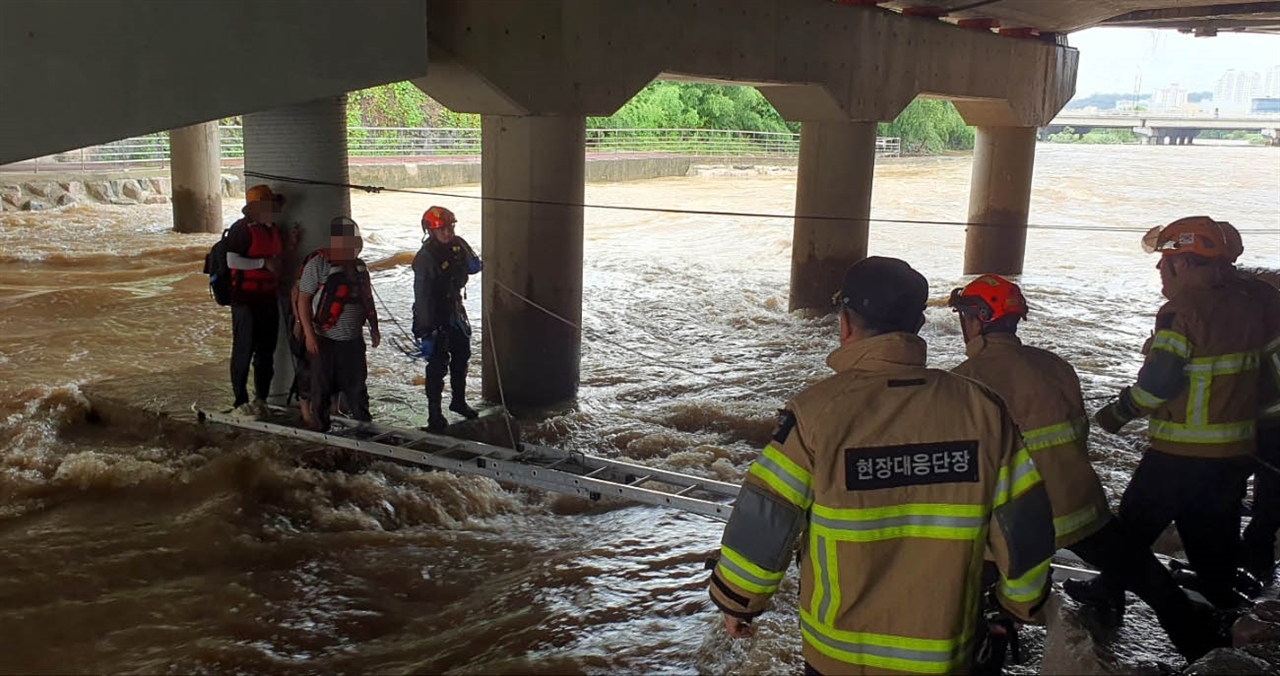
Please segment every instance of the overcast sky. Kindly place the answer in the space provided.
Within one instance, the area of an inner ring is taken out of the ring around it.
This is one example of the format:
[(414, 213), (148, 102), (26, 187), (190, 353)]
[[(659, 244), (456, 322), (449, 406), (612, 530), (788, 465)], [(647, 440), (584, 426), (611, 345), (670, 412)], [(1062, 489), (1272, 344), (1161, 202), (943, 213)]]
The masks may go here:
[(1139, 74), (1141, 78), (1140, 93), (1147, 93), (1174, 83), (1192, 91), (1212, 91), (1222, 73), (1229, 68), (1264, 73), (1269, 68), (1280, 63), (1280, 35), (1223, 34), (1210, 38), (1198, 38), (1171, 30), (1116, 28), (1094, 28), (1071, 34), (1068, 42), (1081, 51), (1076, 94), (1082, 97), (1097, 93), (1132, 93)]

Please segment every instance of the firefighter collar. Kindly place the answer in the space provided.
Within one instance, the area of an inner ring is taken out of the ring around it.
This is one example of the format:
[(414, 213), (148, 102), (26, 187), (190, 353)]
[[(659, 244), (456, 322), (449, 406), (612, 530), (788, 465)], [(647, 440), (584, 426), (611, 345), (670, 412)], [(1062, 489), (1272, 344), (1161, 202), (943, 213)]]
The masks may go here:
[(990, 348), (1016, 348), (1022, 345), (1021, 341), (1015, 334), (999, 332), (977, 336), (966, 343), (966, 356), (974, 357)]
[(854, 371), (866, 371), (870, 372), (898, 370), (904, 368), (918, 368), (926, 366), (927, 348), (924, 340), (915, 334), (903, 332), (894, 332), (875, 336), (871, 338), (844, 345), (832, 352), (827, 359), (827, 365), (837, 372)]

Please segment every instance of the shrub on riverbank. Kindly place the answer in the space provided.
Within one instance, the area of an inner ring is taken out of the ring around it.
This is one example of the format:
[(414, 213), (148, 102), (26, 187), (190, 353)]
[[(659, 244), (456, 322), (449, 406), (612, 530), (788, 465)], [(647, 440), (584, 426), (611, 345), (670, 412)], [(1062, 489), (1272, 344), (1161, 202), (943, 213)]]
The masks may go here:
[(1066, 127), (1060, 133), (1049, 135), (1048, 140), (1054, 143), (1091, 144), (1107, 145), (1128, 144), (1136, 144), (1140, 142), (1139, 138), (1133, 131), (1125, 129), (1094, 129), (1083, 135), (1079, 135), (1070, 127)]

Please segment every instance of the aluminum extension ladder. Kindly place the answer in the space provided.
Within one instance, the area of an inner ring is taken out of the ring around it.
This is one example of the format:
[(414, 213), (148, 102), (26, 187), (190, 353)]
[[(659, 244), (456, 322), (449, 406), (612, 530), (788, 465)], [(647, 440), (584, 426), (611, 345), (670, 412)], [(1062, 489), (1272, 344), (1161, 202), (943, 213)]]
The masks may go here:
[[(739, 485), (533, 444), (521, 444), (520, 450), (454, 438), (424, 431), (356, 421), (333, 416), (331, 432), (323, 433), (272, 422), (238, 419), (233, 415), (196, 410), (198, 419), (255, 431), (368, 453), (426, 467), (488, 477), (502, 483), (572, 495), (594, 500), (606, 497), (682, 510), (727, 522), (739, 489)], [(273, 406), (272, 413), (283, 414), (292, 410)]]
[[(572, 495), (594, 500), (609, 498), (676, 509), (727, 522), (738, 493), (739, 485), (533, 444), (521, 444), (520, 450), (376, 423), (363, 423), (334, 415), (331, 432), (323, 433), (273, 422), (246, 420), (227, 414), (196, 410), (198, 419), (254, 431), (368, 453), (430, 468), (488, 477), (500, 483)], [(1098, 574), (1072, 553), (1062, 549), (1053, 557), (1053, 579), (1088, 579)], [(289, 414), (292, 409), (271, 406), (271, 412), (282, 415)]]

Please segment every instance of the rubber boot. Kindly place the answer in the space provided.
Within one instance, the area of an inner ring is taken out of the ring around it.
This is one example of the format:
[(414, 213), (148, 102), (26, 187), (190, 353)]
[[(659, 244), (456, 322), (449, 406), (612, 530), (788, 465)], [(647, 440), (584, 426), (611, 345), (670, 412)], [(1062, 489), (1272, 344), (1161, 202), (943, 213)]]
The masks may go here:
[(443, 432), (448, 427), (448, 420), (444, 415), (442, 409), (443, 381), (429, 381), (426, 384), (428, 403), (428, 430), (437, 433)]
[(478, 418), (479, 414), (465, 402), (466, 380), (465, 372), (451, 378), (452, 399), (449, 409), (452, 411), (461, 415), (466, 419), (470, 420)]
[(1190, 663), (1196, 661), (1214, 648), (1231, 647), (1231, 634), (1230, 629), (1234, 618), (1226, 619), (1226, 615), (1214, 611), (1212, 606), (1196, 602), (1190, 605), (1189, 611), (1167, 621), (1162, 618), (1162, 624), (1172, 644)]
[(1118, 628), (1124, 620), (1125, 604), (1123, 589), (1116, 589), (1101, 576), (1086, 580), (1067, 580), (1063, 582), (1063, 590), (1072, 599), (1095, 612), (1108, 628)]

